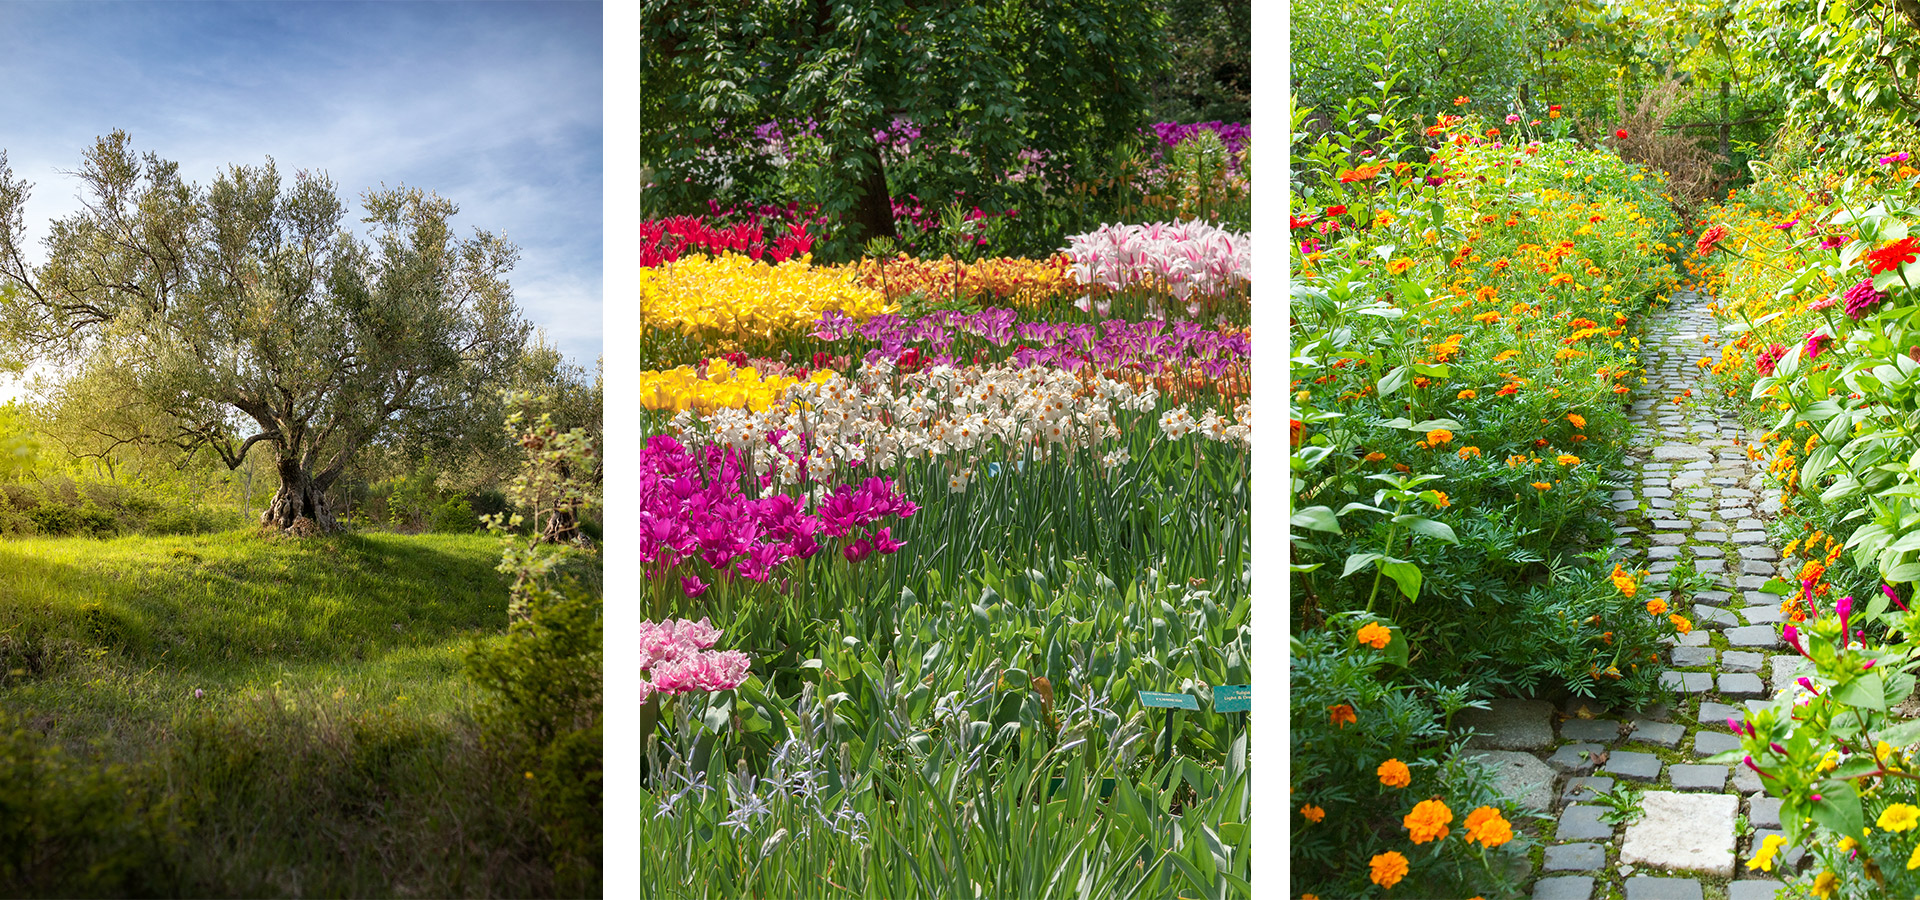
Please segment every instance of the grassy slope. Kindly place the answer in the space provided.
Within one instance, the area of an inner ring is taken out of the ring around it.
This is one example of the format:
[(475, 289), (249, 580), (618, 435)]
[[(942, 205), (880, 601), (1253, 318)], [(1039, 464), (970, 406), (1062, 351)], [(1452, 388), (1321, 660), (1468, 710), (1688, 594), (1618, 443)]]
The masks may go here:
[(505, 632), (507, 596), (497, 540), (484, 536), (364, 534), (300, 541), (263, 539), (249, 530), (202, 536), (0, 540), (0, 713), (83, 760), (128, 764), (142, 773), (138, 807), (173, 823), (163, 837), (126, 843), (90, 824), (47, 822), (34, 866), (10, 876), (0, 864), (0, 893), (218, 896), (332, 895), (363, 896), (546, 895), (554, 890), (529, 838), (535, 828), (496, 758), (482, 750), (470, 713), (479, 694), (462, 671), (467, 648)]
[(0, 697), (49, 735), (92, 739), (112, 734), (107, 744), (138, 747), (148, 730), (197, 705), (222, 705), (268, 689), (321, 692), (353, 704), (394, 705), (412, 717), (438, 717), (465, 707), (472, 693), (460, 674), (461, 660), (474, 639), (501, 632), (506, 624), (506, 594), (495, 540), (482, 536), (365, 534), (310, 541), (275, 541), (238, 531), (206, 536), (37, 539), (0, 542)]

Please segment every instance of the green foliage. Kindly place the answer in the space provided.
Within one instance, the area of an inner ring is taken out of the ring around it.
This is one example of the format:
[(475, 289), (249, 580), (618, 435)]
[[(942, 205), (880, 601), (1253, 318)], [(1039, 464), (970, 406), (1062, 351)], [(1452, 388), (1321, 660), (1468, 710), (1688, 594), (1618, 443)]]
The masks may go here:
[(479, 530), (481, 523), (470, 502), (463, 498), (448, 499), (435, 507), (429, 525), (429, 530), (438, 533), (466, 534)]
[[(1166, 65), (1162, 12), (1143, 0), (918, 5), (886, 0), (810, 6), (789, 2), (729, 8), (711, 5), (696, 15), (656, 0), (642, 8), (642, 121), (643, 216), (704, 211), (710, 197), (727, 206), (781, 196), (816, 206), (838, 223), (832, 241), (814, 251), (823, 259), (844, 258), (870, 237), (893, 234), (889, 196), (909, 192), (941, 202), (964, 190), (967, 202), (995, 212), (1017, 207), (1032, 188), (1003, 184), (1022, 150), (1040, 151), (1047, 182), (1063, 184), (1070, 166), (1078, 177), (1100, 169), (1114, 148), (1138, 144), (1147, 113), (1146, 86)], [(794, 139), (787, 155), (726, 153), (711, 148), (750, 141), (753, 127), (777, 118)], [(898, 117), (913, 122), (922, 134), (912, 160), (893, 161), (873, 137)], [(897, 164), (912, 168), (904, 189), (888, 171)]]
[[(1454, 713), (1470, 706), (1465, 690), (1407, 677), (1390, 665), (1390, 654), (1356, 642), (1348, 628), (1297, 634), (1290, 643), (1290, 788), (1286, 812), (1292, 837), (1290, 894), (1311, 893), (1339, 897), (1508, 895), (1514, 890), (1508, 862), (1527, 851), (1521, 839), (1491, 851), (1450, 835), (1430, 849), (1411, 845), (1401, 819), (1420, 801), (1437, 796), (1453, 812), (1455, 824), (1480, 805), (1501, 808), (1510, 822), (1519, 815), (1494, 785), (1491, 771), (1464, 751), (1464, 740), (1448, 731)], [(1385, 895), (1368, 878), (1371, 857), (1392, 850), (1413, 862), (1407, 880)], [(1377, 769), (1390, 758), (1408, 766), (1411, 784), (1400, 788), (1384, 784)], [(1315, 823), (1303, 810), (1316, 807), (1325, 817)], [(1354, 722), (1334, 717), (1335, 709), (1352, 711)]]
[(1343, 0), (1307, 0), (1290, 5), (1289, 30), (1292, 92), (1304, 106), (1331, 110), (1349, 98), (1376, 93), (1377, 82), (1386, 81), (1396, 96), (1425, 108), (1437, 108), (1462, 95), (1478, 102), (1478, 110), (1505, 113), (1525, 77), (1526, 51), (1530, 37), (1530, 5), (1512, 0), (1419, 0), (1387, 6)]
[(1869, 0), (1845, 4), (1798, 0), (1744, 0), (1737, 18), (1745, 42), (1762, 62), (1765, 84), (1785, 98), (1787, 119), (1810, 129), (1830, 152), (1829, 159), (1862, 165), (1877, 156), (1913, 148), (1904, 139), (1920, 121), (1920, 96), (1914, 89), (1915, 76), (1920, 73), (1920, 7), (1897, 0)]
[(1166, 77), (1151, 84), (1155, 120), (1186, 122), (1208, 121), (1251, 122), (1252, 33), (1250, 0), (1214, 3), (1207, 0), (1169, 0), (1163, 3), (1167, 20), (1162, 39), (1166, 42), (1170, 59)]

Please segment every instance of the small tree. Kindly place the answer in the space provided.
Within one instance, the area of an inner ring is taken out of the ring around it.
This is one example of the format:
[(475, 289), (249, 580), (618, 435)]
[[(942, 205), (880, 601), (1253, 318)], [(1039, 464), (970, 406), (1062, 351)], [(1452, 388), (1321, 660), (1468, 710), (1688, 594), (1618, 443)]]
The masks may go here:
[(484, 231), (457, 240), (447, 223), (458, 207), (432, 193), (401, 187), (366, 191), (363, 221), (372, 225), (371, 247), (340, 226), (346, 213), (330, 179), (302, 171), (284, 188), (274, 164), (228, 167), (207, 189), (181, 180), (177, 165), (150, 153), (136, 157), (124, 132), (116, 131), (87, 151), (77, 175), (87, 188), (83, 211), (52, 224), (41, 266), (25, 261), (24, 207), (30, 186), (14, 178), (0, 151), (0, 287), (0, 359), (112, 369), (129, 398), (165, 415), (173, 432), (165, 437), (189, 449), (210, 448), (232, 469), (259, 443), (274, 453), (281, 485), (261, 518), (263, 527), (328, 531), (340, 527), (326, 495), (360, 449), (388, 432), (490, 400), (494, 386), (509, 377), (528, 335), (504, 278), (519, 254), (504, 238)]

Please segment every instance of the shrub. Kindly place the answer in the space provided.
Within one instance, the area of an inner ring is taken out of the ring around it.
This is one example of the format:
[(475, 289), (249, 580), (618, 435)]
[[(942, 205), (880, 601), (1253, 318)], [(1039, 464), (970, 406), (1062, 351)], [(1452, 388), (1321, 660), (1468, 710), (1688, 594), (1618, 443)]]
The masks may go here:
[(480, 522), (470, 502), (462, 497), (448, 500), (435, 507), (430, 519), (429, 529), (436, 533), (471, 533), (479, 529)]

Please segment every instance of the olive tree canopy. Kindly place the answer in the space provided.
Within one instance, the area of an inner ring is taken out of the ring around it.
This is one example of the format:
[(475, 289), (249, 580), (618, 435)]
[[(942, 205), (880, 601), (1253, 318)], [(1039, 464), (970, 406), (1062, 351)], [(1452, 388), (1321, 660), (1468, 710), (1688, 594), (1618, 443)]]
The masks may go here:
[(361, 448), (393, 429), (493, 400), (493, 389), (510, 377), (528, 334), (504, 278), (519, 254), (503, 237), (482, 231), (460, 240), (448, 228), (457, 206), (429, 192), (402, 187), (366, 191), (362, 203), (370, 244), (341, 227), (347, 211), (326, 176), (301, 171), (286, 185), (273, 164), (228, 167), (206, 188), (182, 180), (176, 163), (132, 152), (126, 133), (116, 131), (86, 152), (76, 176), (84, 183), (83, 210), (51, 224), (40, 266), (26, 260), (24, 210), (30, 186), (15, 178), (0, 150), (0, 288), (0, 359), (16, 371), (43, 360), (70, 371), (111, 369), (125, 392), (165, 416), (182, 446), (213, 449), (229, 467), (238, 467), (258, 444), (275, 456), (281, 484), (261, 523), (279, 529), (337, 529), (326, 492)]

